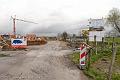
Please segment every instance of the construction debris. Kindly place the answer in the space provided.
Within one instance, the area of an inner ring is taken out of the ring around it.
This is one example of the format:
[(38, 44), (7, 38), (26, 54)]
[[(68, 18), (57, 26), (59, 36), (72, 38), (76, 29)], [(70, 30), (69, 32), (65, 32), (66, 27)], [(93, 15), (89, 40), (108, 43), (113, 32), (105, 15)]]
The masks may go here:
[(11, 35), (7, 34), (9, 35), (0, 35), (0, 49), (5, 50), (20, 50), (18, 49), (22, 50), (20, 49), (25, 49), (28, 47), (26, 46), (35, 45), (42, 45), (47, 43), (47, 41), (46, 37), (38, 37), (34, 34), (27, 34), (26, 36), (16, 35)]
[(29, 41), (29, 37), (27, 41), (28, 46), (31, 45), (42, 45), (47, 43), (47, 39), (44, 37), (38, 37), (34, 38), (34, 41), (33, 39), (33, 35)]

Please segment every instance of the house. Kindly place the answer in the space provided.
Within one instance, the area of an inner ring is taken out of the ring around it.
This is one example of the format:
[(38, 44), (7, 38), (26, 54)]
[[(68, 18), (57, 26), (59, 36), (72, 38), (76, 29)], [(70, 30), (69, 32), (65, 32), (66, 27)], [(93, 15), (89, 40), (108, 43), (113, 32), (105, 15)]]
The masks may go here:
[(89, 31), (104, 31), (105, 24), (106, 20), (103, 18), (101, 19), (91, 19), (87, 20), (89, 21)]

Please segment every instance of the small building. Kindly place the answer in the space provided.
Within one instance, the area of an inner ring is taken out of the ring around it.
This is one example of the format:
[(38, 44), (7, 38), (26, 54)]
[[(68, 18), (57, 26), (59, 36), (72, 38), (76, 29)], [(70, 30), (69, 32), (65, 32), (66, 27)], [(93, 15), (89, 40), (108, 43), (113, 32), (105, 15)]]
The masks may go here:
[(103, 28), (105, 27), (101, 26), (98, 28), (91, 27), (90, 26), (89, 31), (103, 31), (105, 29)]
[(103, 18), (101, 19), (92, 19), (88, 20), (89, 22), (89, 31), (104, 31), (105, 24), (106, 20)]
[(89, 22), (89, 41), (94, 41), (95, 35), (96, 37), (96, 41), (102, 41), (102, 37), (106, 36), (105, 35), (105, 28), (104, 30), (105, 24), (105, 19), (101, 18), (103, 19), (90, 19)]

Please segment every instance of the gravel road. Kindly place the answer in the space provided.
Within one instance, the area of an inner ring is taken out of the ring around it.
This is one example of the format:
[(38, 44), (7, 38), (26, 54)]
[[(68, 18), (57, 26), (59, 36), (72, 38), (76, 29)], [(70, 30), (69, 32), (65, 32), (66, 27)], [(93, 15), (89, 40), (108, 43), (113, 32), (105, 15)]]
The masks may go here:
[(1, 53), (10, 54), (10, 57), (1, 57), (0, 60), (0, 80), (88, 80), (78, 68), (72, 64), (70, 60), (68, 59), (67, 55), (71, 53), (72, 52), (68, 49), (67, 48), (64, 43), (57, 41), (50, 41), (45, 45), (39, 46), (35, 46), (29, 47), (28, 51), (9, 51), (3, 52), (5, 51), (0, 52)]

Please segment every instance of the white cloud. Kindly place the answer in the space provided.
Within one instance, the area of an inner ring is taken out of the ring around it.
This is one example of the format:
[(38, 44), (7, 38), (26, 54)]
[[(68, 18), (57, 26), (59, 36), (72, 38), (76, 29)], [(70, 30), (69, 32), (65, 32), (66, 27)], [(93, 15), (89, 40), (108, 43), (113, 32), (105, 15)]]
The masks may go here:
[[(7, 31), (11, 32), (12, 30), (12, 21), (10, 21), (10, 16), (15, 15), (19, 18), (36, 22), (40, 23), (37, 25), (30, 24), (28, 23), (24, 23), (17, 21), (17, 29), (20, 31), (28, 32), (31, 31), (36, 28), (42, 28), (44, 24), (44, 27), (48, 27), (55, 24), (69, 24), (73, 22), (77, 22), (85, 19), (94, 18), (100, 18), (106, 16), (110, 9), (112, 9), (114, 7), (120, 8), (119, 3), (120, 5), (120, 1), (118, 0), (0, 0), (0, 12), (1, 10), (0, 17), (0, 31)], [(24, 25), (26, 29), (23, 30), (23, 29)], [(64, 27), (68, 27), (70, 26), (66, 26)], [(8, 30), (4, 29), (7, 28)], [(22, 30), (21, 28), (22, 25)]]

